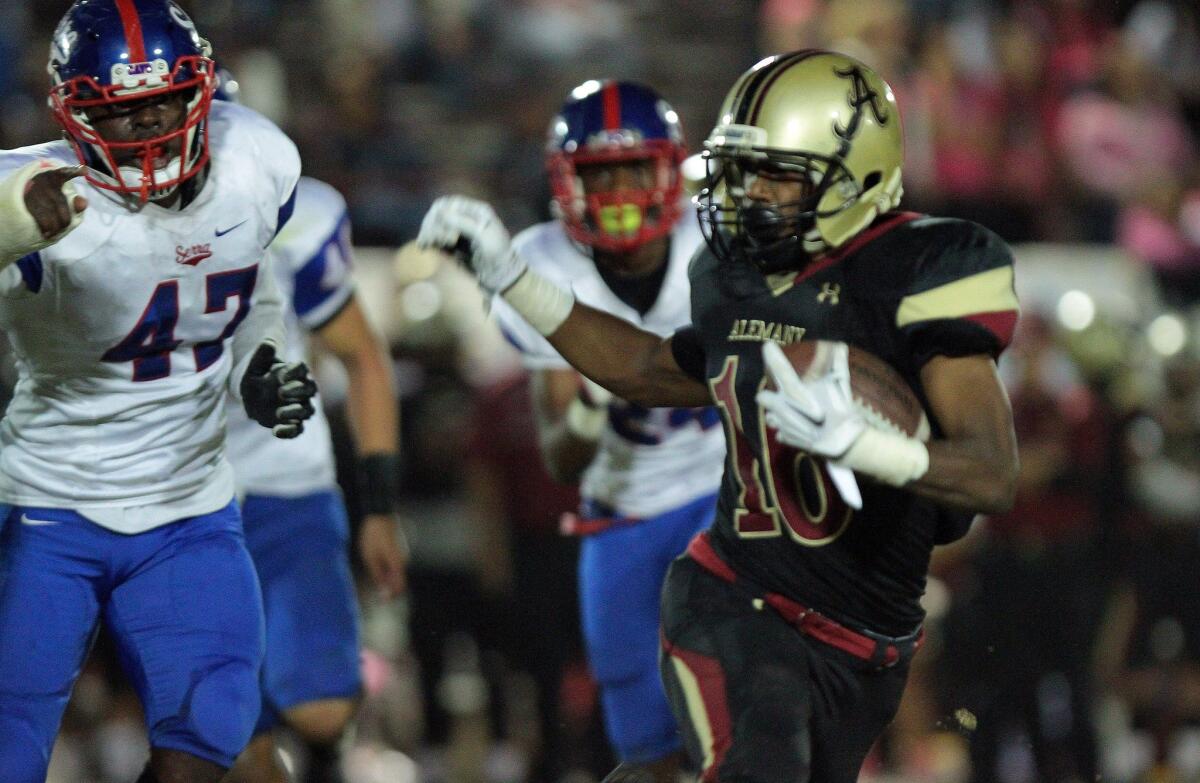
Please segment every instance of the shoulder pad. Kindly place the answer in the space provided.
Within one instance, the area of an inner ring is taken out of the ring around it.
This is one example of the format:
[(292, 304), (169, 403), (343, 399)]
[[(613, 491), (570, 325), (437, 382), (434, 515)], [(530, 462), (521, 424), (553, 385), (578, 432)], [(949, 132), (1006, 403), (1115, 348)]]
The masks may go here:
[(903, 245), (910, 262), (903, 291), (896, 306), (895, 326), (920, 344), (917, 353), (956, 355), (986, 353), (997, 356), (1010, 342), (1019, 314), (1019, 304), (1015, 293), (1013, 258), (1007, 243), (980, 225), (961, 220), (926, 218), (909, 223)]

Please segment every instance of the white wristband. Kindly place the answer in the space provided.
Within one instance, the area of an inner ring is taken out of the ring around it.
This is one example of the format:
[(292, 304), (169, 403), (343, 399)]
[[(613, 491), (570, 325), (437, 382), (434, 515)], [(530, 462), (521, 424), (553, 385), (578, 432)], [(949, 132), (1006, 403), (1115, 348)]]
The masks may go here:
[(82, 213), (74, 211), (74, 199), (77, 193), (72, 182), (65, 183), (62, 189), (72, 216), (71, 223), (61, 233), (49, 238), (44, 238), (36, 221), (25, 204), (25, 194), (29, 181), (39, 173), (60, 168), (71, 168), (42, 160), (37, 160), (24, 166), (0, 183), (0, 270), (25, 256), (49, 246), (79, 225), (82, 220)]
[(575, 301), (572, 293), (563, 290), (528, 267), (514, 283), (502, 292), (501, 296), (532, 326), (543, 336), (550, 336), (561, 326), (570, 313)]
[(914, 438), (868, 426), (847, 451), (837, 462), (855, 471), (872, 477), (895, 487), (901, 487), (920, 478), (929, 470), (929, 455), (925, 444)]
[(608, 418), (607, 406), (594, 407), (589, 405), (577, 396), (569, 403), (565, 416), (565, 423), (568, 430), (580, 439), (592, 442), (598, 441)]

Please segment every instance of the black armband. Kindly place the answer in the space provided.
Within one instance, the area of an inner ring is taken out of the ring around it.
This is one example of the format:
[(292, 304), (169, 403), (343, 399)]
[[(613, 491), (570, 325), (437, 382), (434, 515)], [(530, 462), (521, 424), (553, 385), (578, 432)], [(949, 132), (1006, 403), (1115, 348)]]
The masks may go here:
[(671, 348), (673, 357), (681, 369), (688, 375), (702, 383), (707, 383), (707, 369), (703, 343), (699, 332), (694, 326), (687, 326), (676, 331), (671, 339)]
[(398, 457), (392, 453), (377, 453), (359, 457), (357, 463), (357, 482), (361, 507), (364, 514), (369, 515), (394, 513), (398, 491)]
[(953, 511), (949, 509), (939, 508), (934, 535), (934, 545), (941, 546), (956, 542), (968, 534), (977, 515), (973, 512)]

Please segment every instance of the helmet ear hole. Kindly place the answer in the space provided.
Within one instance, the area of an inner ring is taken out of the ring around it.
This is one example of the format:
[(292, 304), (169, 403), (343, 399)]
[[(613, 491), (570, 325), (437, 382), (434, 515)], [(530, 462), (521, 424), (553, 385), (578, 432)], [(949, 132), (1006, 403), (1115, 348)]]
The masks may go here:
[(863, 186), (863, 192), (869, 191), (876, 186), (882, 181), (882, 173), (878, 171), (872, 171), (864, 177)]

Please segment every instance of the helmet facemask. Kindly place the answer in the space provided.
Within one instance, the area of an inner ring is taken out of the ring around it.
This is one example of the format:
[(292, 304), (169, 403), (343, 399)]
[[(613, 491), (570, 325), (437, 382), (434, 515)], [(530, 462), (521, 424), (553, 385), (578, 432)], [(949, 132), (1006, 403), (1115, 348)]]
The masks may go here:
[[(113, 85), (102, 85), (90, 76), (80, 76), (56, 84), (51, 91), (50, 102), (56, 118), (62, 126), (80, 158), (88, 167), (87, 180), (97, 188), (118, 193), (140, 204), (170, 196), (181, 184), (200, 173), (210, 159), (207, 120), (215, 86), (213, 61), (205, 55), (181, 56), (171, 69), (163, 59), (133, 65), (145, 70), (140, 73), (117, 73), (119, 66), (114, 66)], [(134, 141), (110, 141), (101, 135), (89, 113), (99, 107), (111, 108), (119, 115), (124, 104), (140, 105), (149, 99), (183, 95), (186, 106), (183, 119), (179, 127), (149, 139)], [(175, 145), (179, 151), (167, 160), (168, 150)]]
[[(837, 214), (856, 200), (861, 191), (839, 159), (816, 154), (751, 147), (710, 144), (703, 154), (706, 164), (705, 185), (695, 198), (705, 238), (721, 257), (749, 263), (767, 274), (802, 268), (812, 257), (826, 250), (826, 244), (817, 228), (817, 220)], [(760, 178), (781, 183), (790, 181), (802, 185), (797, 198), (780, 201), (765, 200), (755, 183)]]
[[(600, 250), (619, 253), (628, 252), (671, 232), (681, 213), (682, 179), (679, 168), (685, 153), (682, 146), (664, 139), (641, 139), (630, 145), (608, 144), (585, 147), (572, 152), (558, 151), (548, 155), (547, 165), (554, 198), (553, 205), (557, 217), (563, 222), (569, 236), (580, 244)], [(581, 172), (588, 167), (631, 165), (640, 163), (649, 164), (651, 185), (587, 192)]]

